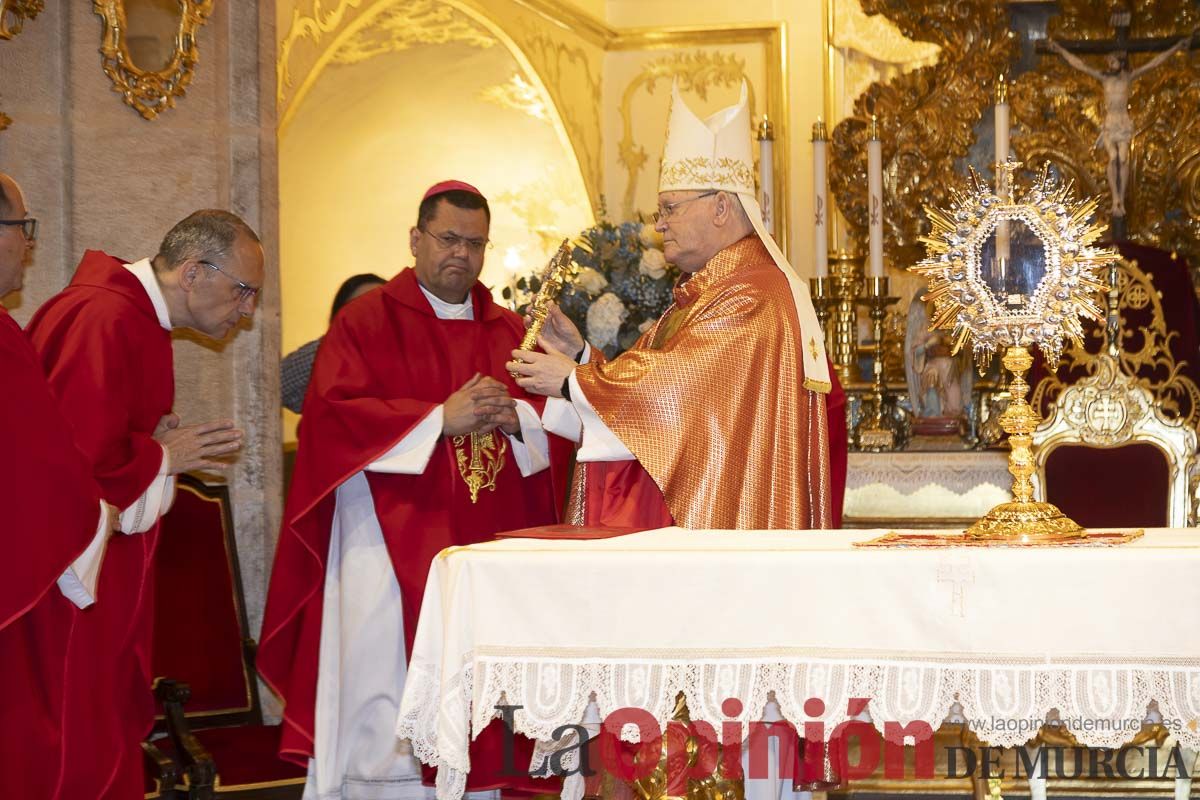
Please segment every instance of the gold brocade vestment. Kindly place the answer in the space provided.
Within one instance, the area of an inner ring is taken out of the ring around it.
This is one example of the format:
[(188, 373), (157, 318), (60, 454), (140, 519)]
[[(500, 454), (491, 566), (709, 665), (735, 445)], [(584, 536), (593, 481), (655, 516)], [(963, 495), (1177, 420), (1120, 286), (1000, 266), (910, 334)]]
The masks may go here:
[(576, 379), (587, 400), (659, 487), (676, 525), (697, 529), (811, 529), (831, 526), (828, 434), (824, 395), (804, 388), (801, 330), (787, 280), (757, 236), (749, 236), (719, 252), (706, 266), (674, 287), (675, 302), (632, 348), (611, 361), (594, 361), (577, 368)]

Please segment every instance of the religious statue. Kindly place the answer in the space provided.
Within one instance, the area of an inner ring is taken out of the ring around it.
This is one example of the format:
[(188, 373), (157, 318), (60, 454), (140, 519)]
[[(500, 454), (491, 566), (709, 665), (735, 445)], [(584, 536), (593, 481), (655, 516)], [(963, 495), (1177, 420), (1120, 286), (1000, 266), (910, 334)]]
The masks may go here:
[(1130, 69), (1127, 50), (1119, 50), (1107, 53), (1105, 70), (1093, 68), (1053, 38), (1048, 39), (1049, 47), (1064, 58), (1069, 65), (1101, 83), (1105, 101), (1105, 114), (1097, 144), (1103, 143), (1108, 158), (1107, 175), (1112, 201), (1112, 217), (1125, 218), (1125, 199), (1130, 172), (1129, 157), (1134, 128), (1129, 112), (1129, 100), (1132, 83), (1140, 76), (1154, 69), (1190, 43), (1192, 34), (1182, 38), (1166, 51), (1160, 53), (1145, 64), (1135, 69)]
[(930, 331), (927, 306), (918, 295), (909, 305), (906, 339), (906, 375), (914, 419), (913, 432), (918, 435), (947, 436), (958, 436), (973, 387), (973, 379), (965, 351), (954, 356), (949, 338), (944, 331)]

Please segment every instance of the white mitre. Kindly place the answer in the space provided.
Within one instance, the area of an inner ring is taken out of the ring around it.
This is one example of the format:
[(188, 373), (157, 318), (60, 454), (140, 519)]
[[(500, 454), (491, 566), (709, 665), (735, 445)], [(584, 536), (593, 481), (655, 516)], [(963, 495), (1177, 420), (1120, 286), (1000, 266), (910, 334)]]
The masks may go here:
[(771, 235), (764, 228), (761, 210), (756, 197), (751, 136), (751, 122), (746, 85), (743, 80), (739, 102), (702, 120), (693, 112), (673, 84), (667, 137), (660, 173), (659, 192), (723, 190), (738, 195), (757, 234), (790, 285), (801, 330), (805, 388), (819, 392), (829, 392), (831, 388), (822, 330), (819, 325), (806, 283), (795, 273)]

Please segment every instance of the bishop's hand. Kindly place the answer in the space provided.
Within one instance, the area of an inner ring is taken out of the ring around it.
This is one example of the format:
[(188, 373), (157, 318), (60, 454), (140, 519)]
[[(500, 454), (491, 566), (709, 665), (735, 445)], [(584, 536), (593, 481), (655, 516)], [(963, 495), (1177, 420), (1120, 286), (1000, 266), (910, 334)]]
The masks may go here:
[(516, 383), (527, 391), (545, 396), (558, 398), (562, 397), (562, 385), (578, 365), (573, 359), (555, 350), (543, 337), (539, 337), (539, 343), (547, 352), (543, 353), (518, 350), (511, 351), (514, 359), (505, 366), (516, 375)]
[(153, 437), (167, 450), (170, 475), (175, 475), (199, 469), (218, 469), (227, 465), (216, 459), (235, 452), (241, 448), (243, 432), (235, 427), (232, 420), (213, 421), (201, 424), (182, 426), (177, 415), (169, 414), (161, 419)]
[[(576, 326), (555, 302), (549, 306), (547, 317), (540, 333), (539, 343), (547, 350), (553, 350), (573, 357), (582, 351), (585, 345), (585, 340)], [(525, 321), (527, 329), (532, 321), (527, 315)]]

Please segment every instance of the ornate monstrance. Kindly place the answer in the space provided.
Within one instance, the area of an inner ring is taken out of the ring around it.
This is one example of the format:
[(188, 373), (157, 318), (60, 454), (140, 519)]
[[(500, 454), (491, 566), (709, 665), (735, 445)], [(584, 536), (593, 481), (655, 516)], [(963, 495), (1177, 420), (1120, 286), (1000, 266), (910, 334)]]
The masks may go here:
[(999, 420), (1011, 443), (1009, 470), (1013, 477), (1013, 500), (995, 507), (966, 532), (969, 537), (1014, 541), (1031, 541), (1075, 538), (1084, 530), (1052, 504), (1033, 501), (1031, 435), (1041, 419), (1025, 399), (1029, 389), (1024, 377), (1033, 363), (1029, 348), (1036, 343), (1051, 366), (1058, 364), (1065, 340), (1082, 340), (1081, 316), (1104, 320), (1096, 295), (1106, 288), (1099, 272), (1120, 257), (1113, 249), (1093, 247), (1105, 228), (1093, 222), (1097, 200), (1074, 200), (1070, 185), (1060, 185), (1046, 167), (1016, 198), (1013, 173), (1020, 163), (997, 164), (997, 192), (972, 170), (968, 192), (953, 192), (949, 210), (925, 209), (933, 227), (930, 235), (922, 238), (928, 256), (910, 269), (928, 278), (930, 291), (922, 298), (935, 304), (930, 329), (951, 328), (956, 354), (969, 338), (981, 369), (996, 350), (1004, 349), (1003, 364), (1014, 375), (1010, 386), (1012, 401)]

